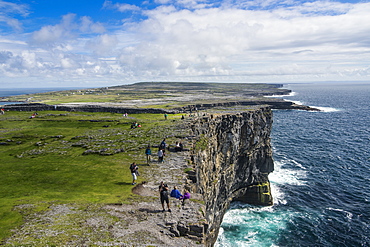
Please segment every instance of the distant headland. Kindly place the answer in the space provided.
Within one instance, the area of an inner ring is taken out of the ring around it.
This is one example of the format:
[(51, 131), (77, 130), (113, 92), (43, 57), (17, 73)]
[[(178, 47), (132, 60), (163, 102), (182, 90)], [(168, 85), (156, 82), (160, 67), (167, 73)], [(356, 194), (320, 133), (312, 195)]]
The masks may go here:
[(95, 111), (116, 112), (123, 113), (128, 112), (132, 113), (135, 112), (139, 113), (156, 111), (177, 112), (185, 112), (197, 109), (206, 109), (218, 107), (265, 105), (269, 106), (273, 109), (289, 109), (315, 111), (319, 111), (318, 109), (298, 104), (278, 98), (264, 96), (287, 95), (292, 91), (287, 89), (283, 89), (283, 84), (243, 83), (213, 83), (191, 82), (140, 82), (135, 84), (89, 89), (85, 89), (57, 91), (13, 96), (0, 98), (0, 101), (7, 102), (21, 102), (24, 104), (10, 105), (5, 106), (14, 110), (30, 109), (31, 110), (50, 110), (54, 109), (63, 110)]

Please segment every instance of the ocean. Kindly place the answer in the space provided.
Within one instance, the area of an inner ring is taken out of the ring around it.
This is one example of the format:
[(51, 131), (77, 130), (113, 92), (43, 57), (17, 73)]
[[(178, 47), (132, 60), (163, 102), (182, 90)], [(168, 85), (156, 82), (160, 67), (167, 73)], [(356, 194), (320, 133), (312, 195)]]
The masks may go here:
[(275, 171), (269, 175), (275, 205), (268, 207), (259, 207), (234, 202), (231, 209), (225, 215), (216, 245), (217, 247), (236, 246), (326, 246), (330, 247), (351, 246), (370, 246), (370, 191), (368, 187), (370, 183), (370, 84), (341, 84), (323, 83), (321, 84), (292, 84), (284, 86), (294, 92), (290, 95), (282, 98), (321, 109), (321, 112), (314, 112), (291, 110), (273, 110), (273, 117), (274, 121), (271, 136)]

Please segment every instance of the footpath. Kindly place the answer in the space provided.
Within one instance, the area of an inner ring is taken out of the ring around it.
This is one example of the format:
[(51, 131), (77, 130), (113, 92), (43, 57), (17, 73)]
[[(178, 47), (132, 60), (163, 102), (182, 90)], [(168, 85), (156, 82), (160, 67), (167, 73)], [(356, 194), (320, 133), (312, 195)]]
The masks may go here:
[(205, 208), (201, 201), (201, 195), (191, 192), (191, 200), (186, 200), (184, 207), (178, 199), (170, 198), (171, 212), (166, 211), (162, 212), (158, 189), (161, 181), (166, 182), (170, 190), (176, 185), (182, 193), (185, 187), (190, 188), (191, 184), (184, 170), (192, 166), (188, 164), (189, 152), (187, 151), (169, 153), (169, 151), (163, 163), (158, 163), (155, 156), (153, 157), (155, 161), (149, 166), (144, 166), (140, 168), (142, 174), (146, 177), (150, 177), (150, 180), (138, 185), (133, 188), (133, 192), (145, 197), (153, 197), (152, 201), (151, 199), (130, 205), (109, 205), (105, 207), (109, 213), (129, 223), (128, 229), (117, 229), (112, 232), (116, 239), (123, 239), (130, 244), (126, 246), (205, 246), (201, 243), (203, 234), (203, 226), (199, 223), (204, 221), (203, 213)]

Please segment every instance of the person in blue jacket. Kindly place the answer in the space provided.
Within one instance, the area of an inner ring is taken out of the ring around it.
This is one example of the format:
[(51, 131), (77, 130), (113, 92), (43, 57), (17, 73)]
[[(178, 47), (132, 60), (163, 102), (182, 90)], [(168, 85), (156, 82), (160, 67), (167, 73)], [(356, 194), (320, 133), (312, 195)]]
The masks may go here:
[(175, 197), (176, 199), (180, 199), (182, 196), (181, 192), (180, 192), (176, 186), (173, 187), (175, 188), (171, 191), (170, 195), (171, 197)]
[(148, 145), (145, 151), (146, 157), (147, 165), (150, 165), (151, 157), (151, 153), (152, 155), (150, 145)]

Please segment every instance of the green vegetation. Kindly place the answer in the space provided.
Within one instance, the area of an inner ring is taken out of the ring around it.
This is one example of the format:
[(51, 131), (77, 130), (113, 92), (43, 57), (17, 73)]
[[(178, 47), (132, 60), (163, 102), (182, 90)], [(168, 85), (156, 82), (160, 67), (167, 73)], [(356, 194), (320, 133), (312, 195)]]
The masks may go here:
[[(176, 135), (176, 131), (174, 127), (182, 115), (170, 115), (169, 120), (165, 121), (162, 114), (138, 114), (124, 117), (120, 114), (46, 111), (31, 119), (32, 112), (8, 112), (4, 115), (0, 115), (0, 148), (1, 152), (0, 161), (0, 241), (10, 235), (10, 230), (23, 223), (23, 214), (27, 213), (47, 210), (51, 204), (77, 204), (83, 206), (94, 204), (114, 204), (131, 203), (139, 199), (137, 195), (132, 194), (132, 179), (129, 169), (129, 164), (135, 161), (139, 164), (145, 164), (144, 150), (148, 143), (157, 144), (165, 137), (171, 142), (169, 134)], [(131, 129), (132, 122), (138, 122), (143, 127)], [(20, 205), (32, 205), (26, 209), (19, 210)], [(138, 182), (145, 181), (146, 177), (140, 176)]]
[(200, 135), (199, 139), (196, 143), (195, 150), (198, 151), (202, 151), (206, 150), (206, 149), (208, 146), (208, 138), (203, 135), (204, 134)]

